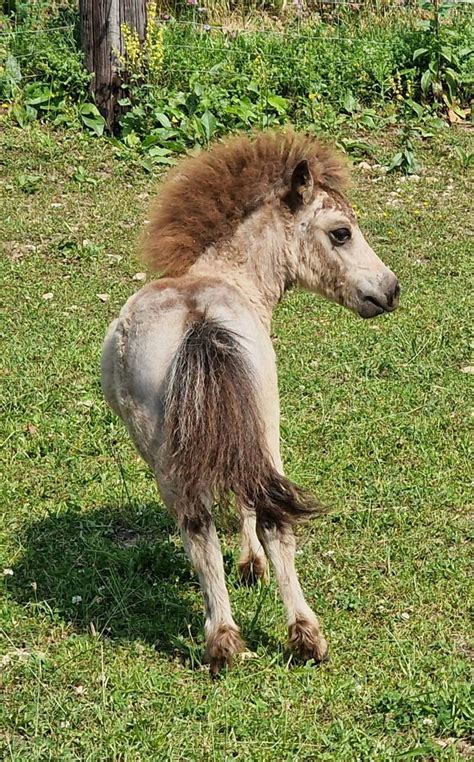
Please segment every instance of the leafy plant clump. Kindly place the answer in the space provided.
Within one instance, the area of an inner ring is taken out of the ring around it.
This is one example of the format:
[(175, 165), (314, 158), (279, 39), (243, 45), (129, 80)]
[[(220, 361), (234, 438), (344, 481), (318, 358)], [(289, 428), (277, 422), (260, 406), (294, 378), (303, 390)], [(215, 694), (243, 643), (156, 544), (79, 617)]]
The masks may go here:
[(75, 3), (67, 1), (59, 3), (15, 3), (15, 13), (0, 15), (0, 99), (21, 128), (36, 120), (52, 122), (55, 126), (82, 127), (97, 135), (103, 134), (105, 122), (91, 98), (89, 91), (91, 76), (84, 68), (83, 59), (78, 42), (78, 19)]
[(455, 2), (435, 0), (420, 0), (421, 7), (429, 13), (428, 18), (420, 20), (419, 25), (423, 31), (423, 45), (413, 53), (413, 60), (421, 91), (422, 101), (441, 104), (459, 117), (464, 118), (469, 110), (463, 111), (463, 105), (468, 102), (474, 80), (472, 62), (474, 47), (467, 39), (463, 45), (457, 29), (450, 27), (448, 23), (450, 10), (455, 6)]
[[(361, 9), (339, 9), (337, 17), (314, 14), (289, 19), (286, 26), (255, 24), (250, 28), (212, 27), (207, 22), (207, 11), (191, 3), (174, 16), (158, 14), (154, 0), (147, 4), (147, 28), (143, 43), (132, 28), (121, 26), (126, 50), (120, 58), (122, 85), (117, 151), (137, 153), (144, 168), (173, 163), (173, 156), (235, 130), (272, 127), (290, 122), (301, 129), (322, 131), (338, 139), (342, 148), (362, 156), (370, 154), (370, 145), (362, 135), (387, 126), (400, 132), (400, 148), (388, 166), (390, 170), (417, 171), (412, 138), (415, 133), (427, 138), (442, 120), (461, 121), (468, 117), (469, 85), (473, 58), (468, 36), (474, 27), (453, 3), (423, 0), (419, 9), (401, 7), (387, 18)], [(5, 15), (0, 46), (0, 98), (20, 127), (38, 119), (69, 127), (80, 127), (101, 136), (106, 126), (88, 91), (90, 76), (83, 68), (77, 33), (78, 19), (74, 3), (39, 4), (31, 11), (19, 2), (14, 24)], [(362, 133), (355, 141), (347, 138), (348, 127)]]

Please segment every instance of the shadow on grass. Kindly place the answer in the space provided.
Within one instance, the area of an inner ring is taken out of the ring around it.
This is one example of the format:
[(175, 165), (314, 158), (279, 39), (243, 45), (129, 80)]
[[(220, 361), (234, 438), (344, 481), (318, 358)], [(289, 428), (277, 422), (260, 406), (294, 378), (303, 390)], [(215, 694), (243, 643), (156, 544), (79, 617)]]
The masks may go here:
[[(180, 658), (191, 665), (200, 664), (204, 649), (203, 616), (202, 601), (197, 578), (192, 572), (173, 521), (158, 504), (132, 505), (120, 509), (112, 505), (85, 512), (72, 508), (30, 524), (22, 538), (24, 550), (9, 584), (10, 594), (19, 602), (61, 620), (71, 622), (78, 632), (99, 633), (114, 640), (143, 641), (153, 645), (159, 652)], [(255, 620), (249, 631), (244, 633), (251, 649), (259, 644), (278, 650), (278, 644), (257, 626)], [(224, 558), (226, 570), (235, 580), (228, 579), (229, 586), (236, 583), (234, 558), (227, 552)]]
[(202, 610), (198, 583), (191, 571), (173, 521), (158, 505), (132, 506), (121, 509), (112, 506), (86, 512), (70, 509), (31, 524), (22, 538), (24, 550), (9, 587), (10, 593), (23, 604), (29, 604), (73, 624), (78, 631), (99, 632), (114, 639), (141, 640), (154, 645), (157, 650), (172, 655), (191, 656), (190, 649), (198, 646), (198, 654), (202, 646)]
[[(97, 633), (115, 640), (140, 641), (148, 643), (160, 652), (197, 666), (201, 663), (204, 651), (203, 608), (199, 584), (189, 565), (175, 523), (159, 504), (141, 505), (132, 504), (121, 508), (110, 506), (84, 512), (72, 508), (30, 524), (22, 536), (23, 552), (8, 586), (9, 592), (18, 602), (49, 615), (54, 619), (70, 622), (78, 632)], [(269, 588), (260, 588), (260, 592), (254, 591), (256, 607), (248, 627), (243, 626), (243, 634), (249, 648), (255, 650), (262, 645), (272, 651), (281, 651), (281, 645), (258, 626), (260, 601), (266, 597)], [(228, 587), (239, 586), (233, 554), (227, 551), (224, 556)]]

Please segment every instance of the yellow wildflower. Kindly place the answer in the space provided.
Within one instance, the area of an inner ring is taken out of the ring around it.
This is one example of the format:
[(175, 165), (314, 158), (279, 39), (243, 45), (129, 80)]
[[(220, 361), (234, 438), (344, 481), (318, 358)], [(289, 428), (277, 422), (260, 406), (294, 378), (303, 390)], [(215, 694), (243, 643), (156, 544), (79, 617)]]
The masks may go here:
[(142, 52), (139, 35), (137, 31), (126, 24), (121, 24), (121, 31), (124, 43), (125, 55), (126, 57), (123, 63), (127, 63), (132, 71), (138, 69), (140, 65)]
[(157, 79), (161, 73), (164, 59), (164, 26), (157, 26), (156, 7), (156, 3), (152, 0), (147, 5), (147, 26), (145, 40), (145, 53), (148, 72), (151, 78)]

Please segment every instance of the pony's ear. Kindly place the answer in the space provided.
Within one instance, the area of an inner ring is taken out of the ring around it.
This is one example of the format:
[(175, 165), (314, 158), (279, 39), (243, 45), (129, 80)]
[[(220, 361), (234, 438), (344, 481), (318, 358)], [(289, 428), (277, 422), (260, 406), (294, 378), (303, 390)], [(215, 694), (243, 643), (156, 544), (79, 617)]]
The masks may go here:
[(291, 194), (301, 202), (305, 204), (309, 203), (312, 198), (314, 186), (314, 182), (308, 161), (305, 159), (299, 162), (295, 167), (292, 173), (291, 180)]

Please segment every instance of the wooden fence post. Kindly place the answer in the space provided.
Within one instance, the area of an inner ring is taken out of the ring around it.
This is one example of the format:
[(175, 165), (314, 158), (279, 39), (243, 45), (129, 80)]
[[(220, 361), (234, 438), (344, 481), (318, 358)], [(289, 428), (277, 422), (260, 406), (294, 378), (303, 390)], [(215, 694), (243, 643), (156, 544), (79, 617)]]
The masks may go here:
[(94, 74), (91, 87), (97, 106), (104, 117), (109, 130), (113, 133), (119, 110), (117, 101), (120, 96), (120, 87), (121, 83), (118, 67), (117, 54), (124, 54), (124, 43), (121, 31), (122, 25), (126, 24), (138, 33), (140, 40), (144, 39), (146, 24), (146, 0), (80, 0), (81, 38), (87, 69)]

